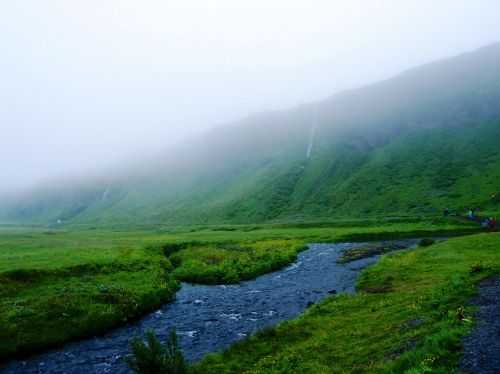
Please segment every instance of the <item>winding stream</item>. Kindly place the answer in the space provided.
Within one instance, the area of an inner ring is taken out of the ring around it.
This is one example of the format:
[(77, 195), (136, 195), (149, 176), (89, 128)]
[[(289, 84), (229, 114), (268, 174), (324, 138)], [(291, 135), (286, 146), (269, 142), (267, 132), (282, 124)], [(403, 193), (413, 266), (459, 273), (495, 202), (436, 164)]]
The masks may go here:
[[(311, 304), (319, 301), (334, 292), (354, 293), (357, 276), (361, 269), (376, 262), (379, 256), (362, 259), (343, 265), (335, 263), (342, 251), (361, 244), (343, 243), (341, 244), (310, 244), (308, 249), (299, 254), (297, 261), (286, 268), (237, 285), (208, 286), (184, 284), (176, 296), (175, 301), (131, 324), (111, 331), (105, 335), (67, 344), (60, 348), (37, 355), (23, 361), (19, 360), (11, 361), (0, 370), (3, 373), (126, 373), (130, 372), (122, 358), (128, 354), (129, 339), (142, 333), (151, 328), (163, 340), (167, 337), (171, 329), (175, 327), (179, 336), (181, 345), (186, 357), (192, 361), (200, 359), (204, 354), (226, 348), (237, 340), (242, 339), (260, 329), (297, 316)], [(403, 242), (408, 245), (416, 244), (416, 240)]]

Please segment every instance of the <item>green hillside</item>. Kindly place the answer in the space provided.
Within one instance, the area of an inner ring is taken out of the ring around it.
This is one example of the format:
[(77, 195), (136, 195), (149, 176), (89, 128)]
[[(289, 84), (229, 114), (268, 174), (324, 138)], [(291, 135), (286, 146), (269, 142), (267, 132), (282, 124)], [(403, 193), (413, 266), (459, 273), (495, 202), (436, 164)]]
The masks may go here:
[(331, 219), (347, 217), (401, 217), (439, 214), (445, 208), (463, 210), (473, 205), (493, 213), (500, 212), (500, 199), (491, 197), (500, 190), (500, 104), (500, 43), (471, 53), (420, 67), (378, 84), (336, 95), (321, 102), (309, 104), (287, 111), (260, 114), (231, 125), (218, 128), (191, 142), (165, 152), (165, 157), (142, 162), (103, 177), (52, 183), (29, 194), (8, 199), (1, 205), (0, 222), (53, 224), (59, 221), (72, 224), (133, 224), (236, 223)]

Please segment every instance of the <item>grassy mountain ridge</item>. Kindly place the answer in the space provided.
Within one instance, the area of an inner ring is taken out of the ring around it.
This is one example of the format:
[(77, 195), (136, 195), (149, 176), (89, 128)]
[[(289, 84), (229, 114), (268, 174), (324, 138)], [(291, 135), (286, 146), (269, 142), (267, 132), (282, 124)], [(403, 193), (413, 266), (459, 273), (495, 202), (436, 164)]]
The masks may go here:
[(500, 188), (500, 153), (496, 144), (500, 134), (500, 43), (473, 52), (413, 69), (394, 78), (367, 87), (338, 94), (321, 102), (304, 105), (292, 110), (255, 115), (232, 125), (215, 129), (190, 143), (168, 151), (166, 159), (149, 161), (140, 170), (105, 178), (85, 180), (61, 185), (53, 185), (3, 205), (3, 221), (53, 223), (58, 221), (89, 224), (128, 223), (237, 223), (365, 216), (405, 216), (438, 213), (445, 207), (464, 209), (470, 205), (479, 206), (493, 212), (500, 211), (497, 199), (492, 197)]

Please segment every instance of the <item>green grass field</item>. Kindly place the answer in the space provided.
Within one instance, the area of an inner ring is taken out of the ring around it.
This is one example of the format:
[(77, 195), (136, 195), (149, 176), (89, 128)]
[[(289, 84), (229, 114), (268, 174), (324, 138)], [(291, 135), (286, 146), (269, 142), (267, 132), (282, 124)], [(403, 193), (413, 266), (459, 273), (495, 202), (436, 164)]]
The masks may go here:
[(124, 241), (71, 233), (26, 233), (21, 231), (9, 234), (3, 233), (0, 240), (0, 320), (0, 357), (5, 358), (17, 353), (29, 352), (74, 338), (100, 332), (141, 314), (169, 300), (177, 288), (177, 284), (171, 276), (171, 265), (161, 252), (142, 249), (138, 246), (133, 246)]
[(0, 326), (0, 360), (42, 349), (76, 338), (99, 333), (150, 311), (174, 297), (180, 281), (203, 283), (232, 283), (278, 269), (294, 260), (297, 254), (307, 243), (375, 239), (394, 237), (414, 237), (443, 234), (450, 235), (475, 232), (477, 228), (466, 223), (438, 219), (425, 222), (400, 221), (376, 225), (371, 222), (348, 222), (304, 224), (299, 225), (223, 226), (180, 228), (159, 228), (147, 231), (49, 230), (45, 229), (5, 227), (0, 229)]

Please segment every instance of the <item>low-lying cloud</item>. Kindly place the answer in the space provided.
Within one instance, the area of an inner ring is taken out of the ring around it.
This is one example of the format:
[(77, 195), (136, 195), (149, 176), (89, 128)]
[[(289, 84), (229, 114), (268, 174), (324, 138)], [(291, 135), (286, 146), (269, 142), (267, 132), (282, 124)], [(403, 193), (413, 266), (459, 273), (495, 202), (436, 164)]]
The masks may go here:
[(126, 2), (122, 0), (73, 2), (63, 0), (29, 1), (4, 3), (0, 17), (0, 45), (2, 52), (0, 63), (0, 159), (2, 163), (0, 192), (22, 188), (54, 176), (89, 172), (134, 158), (152, 155), (211, 127), (241, 118), (252, 112), (282, 108), (320, 99), (342, 89), (350, 88), (386, 78), (407, 68), (482, 46), (500, 39), (500, 4), (493, 0), (467, 1), (447, 0), (439, 1), (321, 1), (259, 0), (250, 2), (221, 0), (207, 2), (190, 0)]

